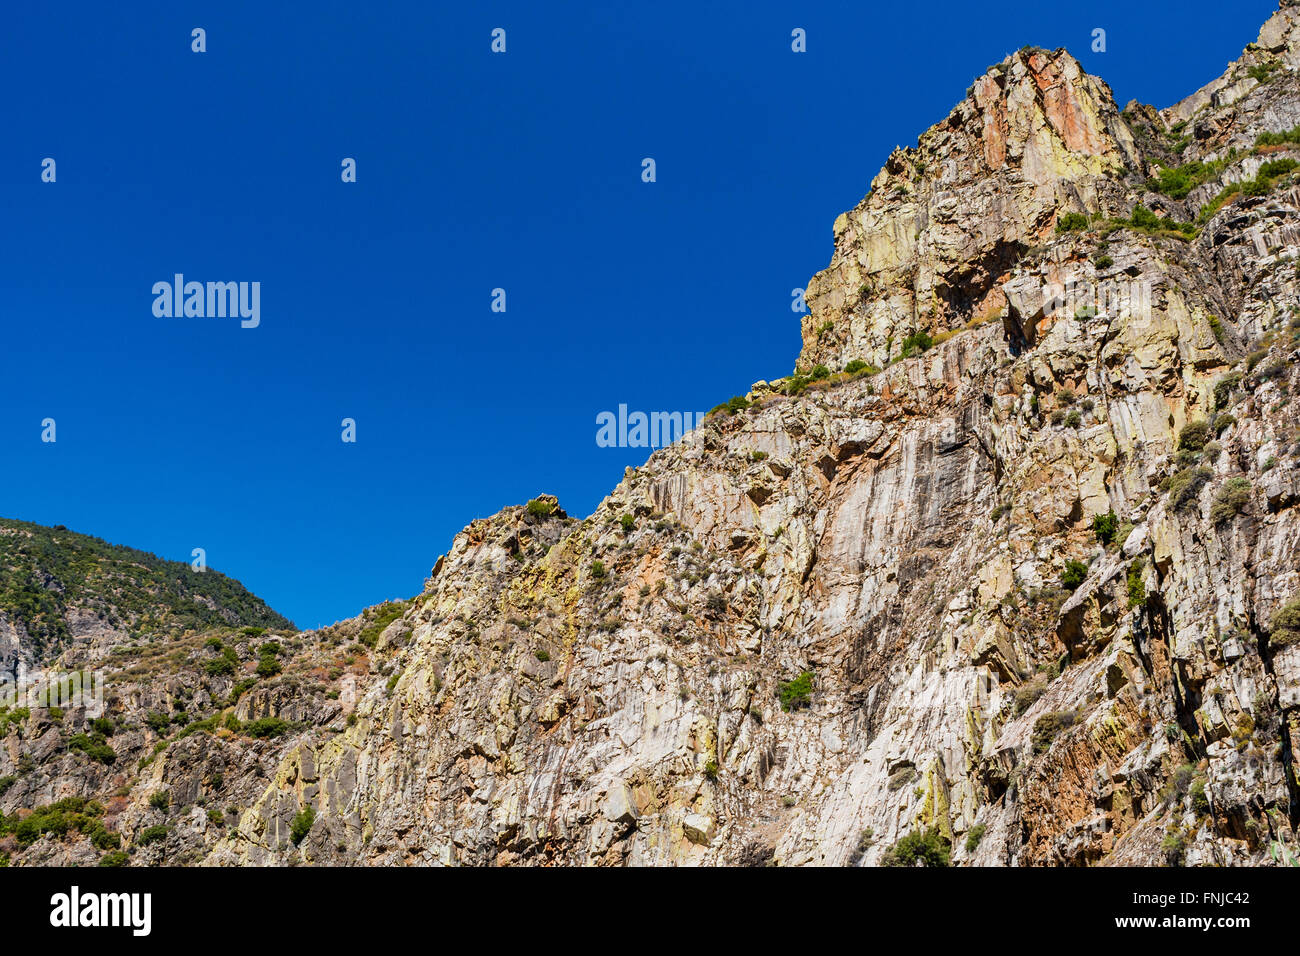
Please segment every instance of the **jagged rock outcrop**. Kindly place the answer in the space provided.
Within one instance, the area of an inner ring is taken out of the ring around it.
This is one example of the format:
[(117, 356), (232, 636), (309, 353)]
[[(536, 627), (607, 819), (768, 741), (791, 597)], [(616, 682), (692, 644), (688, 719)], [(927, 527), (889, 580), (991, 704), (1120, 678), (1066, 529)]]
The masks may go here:
[[(903, 838), (919, 833), (968, 865), (1268, 865), (1295, 848), (1300, 812), (1295, 756), (1300, 740), (1300, 434), (1290, 407), (1300, 383), (1300, 196), (1293, 182), (1300, 136), (1278, 136), (1300, 123), (1300, 11), (1287, 2), (1224, 78), (1170, 110), (1115, 106), (1108, 88), (1063, 51), (1024, 50), (988, 71), (947, 119), (892, 156), (860, 206), (836, 221), (832, 265), (809, 285), (800, 370), (860, 361), (877, 367), (762, 384), (736, 414), (714, 413), (697, 432), (630, 471), (590, 518), (572, 520), (547, 496), (466, 527), (418, 595), (323, 631), (283, 636), (285, 671), (255, 681), (256, 642), (188, 636), (170, 653), (186, 665), (168, 680), (119, 690), (110, 705), (124, 767), (96, 768), (45, 719), (30, 718), (0, 742), (1, 809), (117, 793), (104, 812), (143, 863), (880, 865)], [(87, 841), (44, 836), (7, 850), (18, 863), (93, 860)], [(215, 723), (179, 735), (150, 728), (142, 713), (174, 713), (179, 704)]]

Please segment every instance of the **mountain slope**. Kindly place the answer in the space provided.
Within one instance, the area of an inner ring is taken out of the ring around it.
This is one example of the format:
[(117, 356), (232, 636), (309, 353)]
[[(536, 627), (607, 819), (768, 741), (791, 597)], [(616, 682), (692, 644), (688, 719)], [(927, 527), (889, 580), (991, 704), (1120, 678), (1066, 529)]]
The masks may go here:
[[(1290, 405), (1300, 384), (1300, 131), (1300, 14), (1288, 1), (1221, 80), (1170, 110), (1116, 105), (1108, 88), (1063, 51), (1022, 50), (980, 77), (952, 114), (888, 160), (864, 201), (836, 221), (834, 257), (809, 286), (802, 355), (790, 378), (755, 384), (744, 409), (713, 414), (688, 440), (657, 452), (581, 522), (545, 498), (469, 525), (435, 566), (423, 593), (323, 631), (284, 636), (269, 653), (233, 636), (177, 649), (173, 678), (119, 686), (110, 708), (132, 761), (106, 774), (59, 729), (28, 716), (0, 740), (13, 862), (94, 861), (95, 836), (18, 834), (16, 816), (61, 797), (121, 793), (103, 814), (135, 862), (429, 864), (889, 864), (921, 859), (967, 865), (1268, 865), (1295, 851), (1300, 799), (1294, 757), (1300, 740), (1300, 437)], [(249, 678), (268, 653), (287, 666)]]
[(205, 628), (217, 625), (292, 628), (292, 624), (236, 581), (210, 568), (198, 573), (187, 563), (161, 560), (154, 555), (66, 530), (0, 518), (0, 664), (11, 670), (13, 658), (22, 657), (30, 666), (74, 642), (110, 644), (140, 634)]

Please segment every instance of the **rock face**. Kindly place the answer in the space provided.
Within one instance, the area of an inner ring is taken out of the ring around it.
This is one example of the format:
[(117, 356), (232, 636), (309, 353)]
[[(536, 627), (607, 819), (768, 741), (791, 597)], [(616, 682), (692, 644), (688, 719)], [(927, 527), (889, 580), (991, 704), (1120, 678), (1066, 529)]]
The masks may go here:
[[(0, 740), (1, 809), (34, 808), (64, 797), (114, 797), (101, 809), (137, 863), (874, 865), (894, 861), (899, 840), (920, 833), (960, 865), (1268, 865), (1295, 846), (1300, 813), (1300, 608), (1300, 449), (1291, 402), (1300, 386), (1300, 195), (1289, 179), (1300, 136), (1265, 138), (1300, 123), (1300, 11), (1286, 3), (1224, 77), (1170, 110), (1116, 106), (1107, 87), (1062, 51), (1023, 50), (984, 74), (949, 117), (889, 160), (860, 206), (836, 220), (833, 262), (810, 283), (801, 367), (878, 366), (756, 386), (748, 409), (712, 415), (698, 431), (632, 470), (590, 518), (572, 520), (548, 496), (469, 525), (437, 563), (423, 593), (323, 631), (282, 635), (284, 672), (250, 677), (268, 653), (227, 634), (222, 650), (196, 635), (169, 653), (179, 663), (166, 680), (117, 684), (110, 766), (66, 745), (81, 715), (27, 719)], [(15, 864), (95, 859), (86, 839), (38, 836), (4, 845)], [(178, 734), (144, 718), (180, 708), (204, 725)], [(235, 675), (207, 673), (230, 644)]]

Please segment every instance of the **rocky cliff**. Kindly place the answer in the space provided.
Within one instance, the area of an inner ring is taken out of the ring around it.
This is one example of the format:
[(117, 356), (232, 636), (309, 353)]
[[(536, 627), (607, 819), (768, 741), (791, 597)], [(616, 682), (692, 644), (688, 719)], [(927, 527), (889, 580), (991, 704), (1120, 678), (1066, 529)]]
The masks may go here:
[(628, 473), (591, 517), (573, 520), (548, 496), (469, 525), (435, 566), (423, 593), (320, 632), (196, 631), (127, 651), (99, 733), (114, 757), (69, 744), (85, 715), (10, 715), (0, 747), (0, 808), (12, 812), (0, 848), (14, 863), (92, 861), (233, 864), (642, 864), (1267, 865), (1296, 859), (1300, 793), (1294, 758), (1300, 741), (1300, 436), (1291, 402), (1300, 383), (1300, 9), (1286, 1), (1236, 63), (1207, 87), (1168, 110), (1116, 102), (1066, 51), (1023, 50), (987, 70), (949, 116), (888, 160), (862, 203), (835, 221), (832, 263), (809, 284), (799, 364)]

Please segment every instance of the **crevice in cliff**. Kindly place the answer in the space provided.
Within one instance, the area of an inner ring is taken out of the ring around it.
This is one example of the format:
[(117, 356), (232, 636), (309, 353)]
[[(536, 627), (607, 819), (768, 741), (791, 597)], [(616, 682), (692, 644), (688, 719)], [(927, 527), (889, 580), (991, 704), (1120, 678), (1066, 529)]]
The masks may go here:
[[(1151, 639), (1164, 644), (1169, 662), (1168, 678), (1175, 718), (1184, 735), (1184, 740), (1192, 750), (1195, 757), (1200, 760), (1206, 756), (1206, 743), (1195, 714), (1201, 703), (1200, 695), (1193, 684), (1186, 679), (1172, 655), (1172, 643), (1173, 630), (1171, 616), (1161, 594), (1157, 592), (1148, 594), (1145, 609)], [(1152, 676), (1157, 678), (1148, 655), (1143, 662)]]
[(1300, 782), (1297, 778), (1297, 773), (1289, 729), (1287, 713), (1281, 703), (1280, 690), (1267, 635), (1261, 629), (1252, 611), (1248, 616), (1247, 626), (1255, 641), (1265, 671), (1272, 680), (1273, 694), (1270, 704), (1278, 715), (1277, 732), (1280, 739), (1279, 747), (1284, 779), (1288, 792), (1288, 819), (1293, 829), (1300, 828)]

